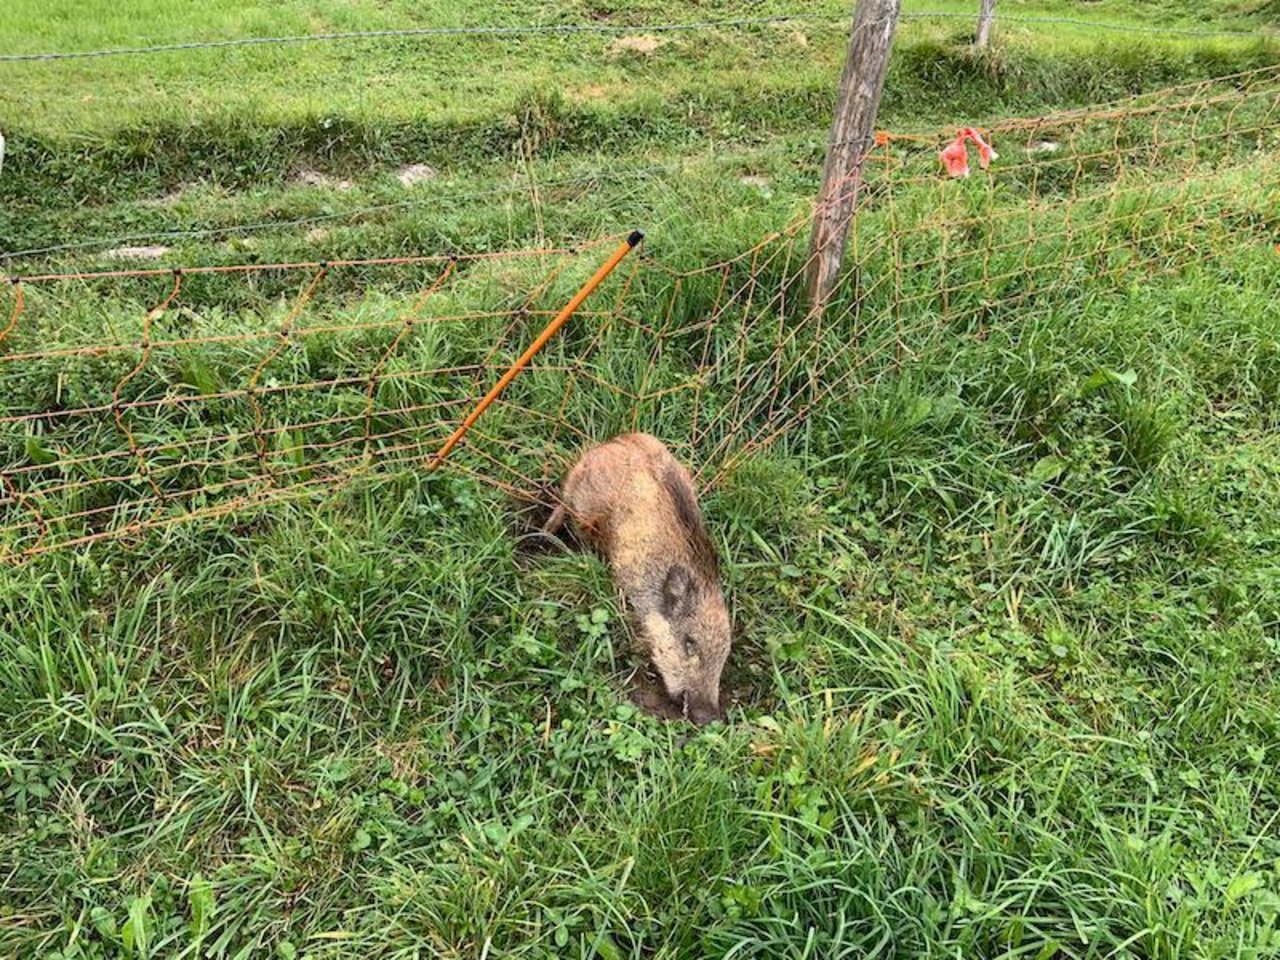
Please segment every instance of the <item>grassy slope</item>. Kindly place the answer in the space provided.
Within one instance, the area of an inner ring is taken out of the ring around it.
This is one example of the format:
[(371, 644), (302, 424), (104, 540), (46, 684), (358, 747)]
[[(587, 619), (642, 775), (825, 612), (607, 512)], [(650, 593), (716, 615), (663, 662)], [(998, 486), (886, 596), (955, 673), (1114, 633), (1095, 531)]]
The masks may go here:
[[(795, 147), (820, 138), (844, 46), (841, 10), (829, 22), (666, 36), (652, 56), (613, 50), (609, 37), (427, 40), (257, 48), (100, 60), (1, 65), (17, 82), (0, 84), (0, 127), (7, 132), (10, 156), (0, 187), (0, 250), (24, 250), (91, 238), (295, 218), (412, 199), (390, 176), (401, 163), (429, 163), (442, 177), (417, 195), (473, 194), (509, 180), (529, 163), (542, 179), (614, 170), (623, 178), (659, 163), (711, 153), (729, 167), (787, 139), (774, 156), (795, 157)], [(1211, 40), (1147, 39), (1064, 26), (1034, 28), (1010, 24), (1004, 34), (1007, 56), (979, 62), (951, 42), (970, 28), (961, 19), (905, 23), (883, 113), (884, 126), (901, 130), (930, 128), (940, 121), (1032, 113), (1063, 104), (1097, 102), (1184, 80), (1220, 75), (1277, 60), (1276, 46), (1247, 38)], [(194, 19), (168, 14), (51, 23), (32, 5), (28, 31), (16, 30), (12, 49), (64, 49), (271, 32), (240, 5), (219, 4)], [(270, 25), (281, 34), (300, 30), (459, 22), (456, 15), (411, 4), (355, 13), (348, 5), (308, 6), (308, 17), (287, 5)], [(596, 12), (591, 21), (607, 24), (765, 15), (794, 8), (778, 4), (671, 4)], [(1085, 13), (1134, 26), (1193, 24), (1174, 9), (1155, 5), (1137, 11), (1099, 3)], [(352, 180), (353, 190), (281, 190), (304, 167)], [(471, 12), (468, 24), (528, 22), (529, 14), (495, 4)], [(541, 8), (538, 22), (575, 22), (588, 11), (566, 5)], [(1010, 13), (1037, 16), (1081, 13), (1069, 6), (1011, 7)], [(1230, 29), (1248, 29), (1258, 21), (1236, 16), (1220, 22)]]
[[(457, 476), (399, 476), (255, 522), (194, 525), (132, 547), (60, 554), (0, 575), (0, 760), (4, 765), (0, 954), (111, 957), (143, 938), (152, 954), (347, 955), (544, 956), (833, 956), (839, 953), (1114, 956), (1262, 956), (1275, 951), (1280, 882), (1277, 810), (1280, 505), (1280, 327), (1273, 250), (1257, 244), (1168, 253), (1171, 269), (1130, 276), (1064, 274), (1055, 298), (994, 315), (977, 338), (964, 326), (908, 344), (915, 362), (827, 408), (792, 443), (751, 462), (709, 498), (708, 511), (725, 551), (742, 632), (732, 678), (742, 703), (732, 727), (696, 734), (637, 715), (618, 692), (633, 662), (602, 566), (583, 555), (516, 556), (507, 506)], [(710, 106), (696, 137), (621, 87), (605, 99), (623, 160), (672, 169), (533, 196), (512, 173), (580, 177), (607, 163), (556, 111), (533, 118), (541, 150), (527, 168), (484, 140), (414, 207), (296, 229), (182, 241), (183, 259), (518, 245), (540, 235), (591, 236), (640, 219), (655, 229), (655, 251), (689, 265), (734, 254), (795, 212), (810, 191), (821, 140), (821, 104), (725, 92), (746, 81), (729, 71), (708, 82)], [(262, 175), (234, 172), (274, 129), (316, 104), (261, 94), (261, 111), (202, 183), (108, 162), (83, 174), (105, 203), (86, 213), (51, 174), (8, 235), (25, 240), (324, 213), (405, 196), (384, 171), (417, 156), (393, 140), (353, 192), (284, 187), (293, 154)], [(1064, 101), (1259, 55), (1245, 45), (1197, 62), (1148, 48), (1054, 37), (1081, 50), (1070, 70), (1014, 41), (1002, 87), (935, 40), (901, 48), (890, 114), (915, 127)], [(229, 5), (145, 39), (440, 20), (431, 8), (333, 6), (319, 23), (283, 10), (269, 24)], [(125, 287), (101, 300), (86, 290), (33, 306), (69, 338), (131, 323), (152, 291)], [(145, 128), (127, 99), (101, 113), (60, 94), (51, 145), (87, 129), (129, 139)], [(758, 46), (767, 92), (825, 83), (837, 49), (819, 49), (799, 77), (792, 50)], [(125, 24), (105, 20), (95, 36), (52, 23), (12, 41), (33, 48), (136, 41)], [(253, 315), (279, 310), (279, 292), (224, 283), (191, 290), (205, 309), (231, 303)], [(699, 50), (683, 48), (677, 63), (643, 67), (676, 89), (700, 82)], [(34, 366), (5, 387), (6, 405), (21, 407), (54, 376)], [(512, 81), (469, 109), (498, 118), (534, 83)], [(171, 117), (197, 129), (223, 107), (175, 98)], [(249, 86), (198, 72), (175, 85), (190, 92)], [(394, 312), (403, 292), (388, 284), (362, 310)], [(451, 115), (398, 106), (423, 131)], [(633, 13), (684, 18), (706, 10), (664, 4)], [(597, 60), (580, 64), (580, 82), (616, 71)], [(1193, 11), (1159, 6), (1143, 14), (1178, 23)], [(1134, 8), (1100, 3), (1089, 15), (1134, 16)], [(144, 203), (179, 184), (187, 188), (165, 208)], [(337, 151), (333, 169), (350, 170), (365, 153)], [(1273, 185), (1275, 167), (1258, 158), (1251, 174)], [(706, 56), (728, 68), (730, 46)]]
[[(815, 19), (770, 27), (727, 28), (709, 33), (669, 34), (653, 62), (613, 49), (613, 36), (489, 38), (455, 37), (253, 47), (103, 59), (4, 65), (21, 79), (0, 91), (0, 114), (7, 123), (48, 133), (111, 129), (158, 116), (181, 118), (220, 113), (276, 119), (312, 114), (361, 115), (394, 120), (426, 114), (439, 118), (474, 118), (535, 88), (559, 87), (614, 99), (659, 83), (668, 89), (692, 81), (713, 87), (754, 75), (752, 60), (806, 51), (789, 65), (804, 77), (812, 67), (822, 72), (843, 50), (847, 9), (841, 5), (798, 6), (778, 0), (708, 4), (675, 0), (625, 5), (556, 2), (531, 10), (519, 4), (489, 2), (462, 12), (448, 3), (284, 3), (267, 12), (257, 5), (223, 1), (197, 10), (179, 2), (123, 3), (97, 9), (93, 17), (52, 17), (34, 0), (17, 0), (11, 7), (4, 53), (84, 50), (229, 38), (414, 27), (590, 24), (606, 28), (652, 23), (764, 17), (797, 13)], [(1216, 16), (1206, 7), (1195, 20), (1172, 4), (1103, 2), (1087, 4), (1010, 2), (1000, 10), (1010, 17), (1072, 17), (1114, 23), (1123, 28), (1263, 29), (1267, 17), (1242, 15), (1237, 4), (1231, 16)], [(1102, 36), (1125, 37), (1065, 23), (1045, 28), (1009, 20), (1001, 32), (1014, 38), (1034, 32), (1041, 49), (1060, 52)], [(938, 28), (969, 29), (963, 19), (903, 20), (902, 35), (906, 40)], [(907, 12), (965, 15), (968, 8), (952, 0), (907, 7)]]

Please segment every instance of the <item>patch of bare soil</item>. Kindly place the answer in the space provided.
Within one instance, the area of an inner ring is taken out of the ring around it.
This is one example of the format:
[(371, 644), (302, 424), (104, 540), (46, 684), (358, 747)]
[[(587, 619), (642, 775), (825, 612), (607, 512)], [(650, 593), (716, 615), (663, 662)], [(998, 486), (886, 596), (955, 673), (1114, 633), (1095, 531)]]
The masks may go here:
[[(685, 720), (681, 705), (674, 702), (667, 696), (659, 675), (652, 662), (647, 661), (634, 670), (626, 683), (629, 699), (640, 709), (649, 714), (666, 720), (681, 721)], [(747, 675), (741, 664), (734, 664), (735, 652), (731, 654), (721, 686), (721, 707), (725, 716), (736, 708), (756, 705), (762, 698), (762, 691)]]
[(682, 707), (671, 700), (667, 695), (655, 668), (649, 663), (635, 670), (630, 678), (629, 689), (629, 698), (637, 707), (646, 713), (663, 719), (679, 721), (684, 719)]
[(644, 57), (652, 56), (666, 41), (659, 37), (647, 34), (619, 37), (608, 44), (605, 49), (607, 54), (614, 56), (625, 54), (637, 54)]

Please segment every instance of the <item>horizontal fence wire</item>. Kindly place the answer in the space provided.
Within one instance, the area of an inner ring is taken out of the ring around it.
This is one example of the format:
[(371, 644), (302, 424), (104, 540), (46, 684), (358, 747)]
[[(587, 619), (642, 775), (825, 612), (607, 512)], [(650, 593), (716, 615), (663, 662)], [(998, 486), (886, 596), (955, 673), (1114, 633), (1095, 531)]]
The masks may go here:
[[(1255, 262), (1274, 266), (1280, 232), (1280, 68), (1174, 87), (1121, 103), (996, 123), (980, 131), (1000, 155), (966, 179), (948, 178), (938, 158), (956, 130), (880, 135), (864, 154), (860, 176), (840, 186), (859, 195), (845, 271), (825, 313), (809, 312), (804, 287), (810, 217), (800, 217), (733, 256), (701, 264), (642, 256), (630, 258), (511, 385), (429, 483), (444, 503), (481, 484), (521, 503), (551, 505), (557, 478), (585, 445), (631, 428), (657, 433), (690, 463), (704, 489), (731, 484), (756, 456), (826, 430), (839, 436), (848, 402), (909, 370), (943, 370), (956, 342), (1014, 329), (1029, 316), (1079, 310), (1082, 284), (1095, 296), (1129, 297), (1136, 283), (1211, 267), (1228, 280)], [(576, 244), (495, 253), (51, 273), (11, 278), (0, 290), (0, 555), (12, 561), (107, 540), (133, 541), (241, 523), (251, 515), (424, 470), (433, 452), (620, 240), (614, 235)], [(244, 307), (238, 295), (251, 283), (261, 293)]]
[(682, 167), (679, 162), (598, 169), (579, 176), (542, 179), (521, 178), (483, 188), (456, 191), (427, 189), (421, 197), (351, 207), (347, 209), (293, 218), (228, 224), (179, 230), (161, 230), (144, 233), (137, 232), (10, 251), (0, 251), (0, 262), (27, 259), (58, 253), (92, 250), (107, 250), (129, 244), (205, 239), (273, 230), (289, 230), (337, 221), (350, 221), (376, 214), (438, 206), (445, 203), (480, 200), (491, 197), (506, 197), (532, 189), (549, 190), (577, 187), (589, 189), (603, 182), (647, 181), (657, 176), (676, 172)]
[[(109, 253), (130, 244), (206, 239), (271, 231), (285, 231), (341, 221), (354, 221), (373, 215), (456, 202), (507, 196), (535, 189), (539, 191), (578, 188), (588, 191), (602, 183), (636, 182), (643, 185), (657, 178), (677, 174), (687, 166), (688, 160), (633, 166), (615, 166), (596, 169), (578, 176), (537, 179), (525, 177), (471, 190), (427, 190), (423, 196), (388, 202), (355, 206), (346, 209), (292, 218), (215, 225), (185, 229), (136, 232), (8, 251), (0, 250), (0, 262), (9, 263), (11, 273), (15, 261), (39, 258), (52, 254), (96, 251)], [(1100, 104), (1082, 110), (1096, 114), (1109, 106), (1134, 112), (1133, 98), (1110, 105)], [(904, 134), (893, 135), (895, 140), (932, 142), (935, 134), (928, 132), (917, 137)], [(1196, 81), (1174, 89), (1195, 90), (1202, 82)], [(1223, 77), (1209, 82), (1220, 85), (1230, 78)], [(828, 146), (842, 145), (842, 141), (829, 141)], [(118, 255), (126, 260), (127, 248)], [(1250, 71), (1247, 75), (1254, 76), (1259, 71)]]
[[(631, 24), (585, 23), (560, 23), (478, 26), (450, 26), (249, 37), (76, 51), (0, 54), (0, 63), (14, 63), (133, 56), (246, 47), (400, 39), (454, 39), (464, 37), (499, 39), (518, 39), (532, 36), (559, 37), (691, 32), (748, 28), (795, 23), (816, 23), (847, 28), (849, 17), (826, 13), (799, 11), (767, 16), (712, 19), (687, 22), (662, 22)], [(1127, 24), (1073, 17), (1008, 15), (998, 13), (993, 23), (1015, 23), (1026, 26), (1055, 26), (1068, 25), (1085, 29), (1171, 37), (1210, 38), (1218, 37), (1261, 38), (1272, 35), (1262, 29), (1201, 28)], [(939, 20), (976, 20), (976, 13), (952, 11), (904, 11), (897, 18), (902, 21)]]
[(463, 254), (452, 253), (357, 259), (336, 259), (267, 263), (250, 263), (139, 268), (93, 271), (52, 272), (27, 275), (14, 274), (8, 278), (11, 283), (35, 283), (55, 281), (156, 277), (177, 274), (194, 275), (203, 274), (258, 273), (277, 271), (307, 271), (348, 267), (393, 266), (516, 258), (561, 253), (575, 253), (578, 247), (554, 248)]

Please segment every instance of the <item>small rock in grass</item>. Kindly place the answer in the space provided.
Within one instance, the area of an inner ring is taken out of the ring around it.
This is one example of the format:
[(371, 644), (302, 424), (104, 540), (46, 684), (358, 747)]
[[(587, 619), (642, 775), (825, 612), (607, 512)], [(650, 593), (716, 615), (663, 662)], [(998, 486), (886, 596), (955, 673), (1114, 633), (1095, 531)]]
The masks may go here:
[(403, 187), (411, 187), (421, 182), (437, 179), (438, 174), (436, 170), (427, 164), (416, 163), (401, 167), (397, 172), (396, 176)]
[(110, 259), (123, 260), (157, 260), (169, 253), (171, 248), (159, 245), (149, 245), (147, 246), (124, 246), (108, 250), (103, 253), (103, 257)]
[(351, 189), (353, 185), (350, 180), (331, 177), (321, 172), (309, 169), (305, 169), (299, 172), (294, 179), (295, 183), (301, 185), (342, 190)]

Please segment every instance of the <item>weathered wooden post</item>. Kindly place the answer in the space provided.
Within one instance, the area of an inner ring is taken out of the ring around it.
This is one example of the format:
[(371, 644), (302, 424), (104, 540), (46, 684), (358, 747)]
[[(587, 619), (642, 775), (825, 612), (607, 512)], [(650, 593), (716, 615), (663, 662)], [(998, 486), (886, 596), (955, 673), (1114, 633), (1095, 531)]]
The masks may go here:
[(874, 128), (886, 76), (889, 54), (901, 7), (901, 0), (857, 0), (846, 63), (841, 80), (810, 239), (806, 280), (811, 312), (823, 312), (838, 278), (855, 207), (863, 160), (874, 142)]
[(988, 46), (995, 10), (995, 0), (980, 0), (980, 14), (975, 39), (976, 48), (984, 49)]

